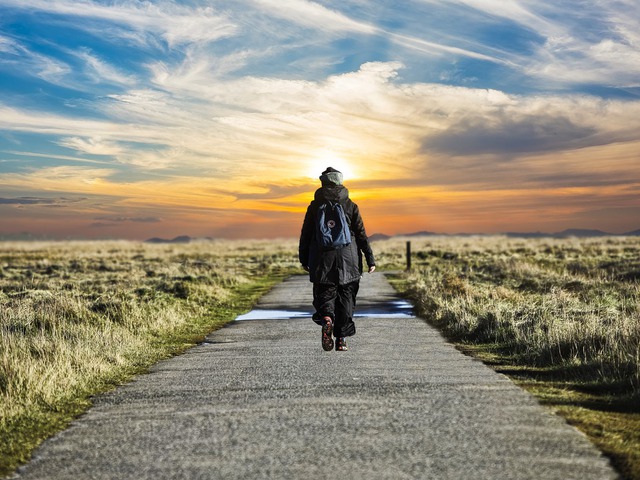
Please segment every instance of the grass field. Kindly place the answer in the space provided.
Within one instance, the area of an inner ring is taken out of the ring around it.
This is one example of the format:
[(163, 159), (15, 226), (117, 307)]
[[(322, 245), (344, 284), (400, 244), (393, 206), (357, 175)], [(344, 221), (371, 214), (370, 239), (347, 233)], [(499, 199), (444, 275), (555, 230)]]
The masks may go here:
[[(286, 275), (299, 272), (295, 240), (275, 241), (204, 242), (185, 245), (154, 245), (126, 242), (46, 243), (0, 243), (0, 476), (27, 459), (40, 441), (60, 429), (90, 405), (90, 396), (122, 383), (162, 358), (182, 351), (250, 307), (255, 300)], [(508, 375), (587, 434), (609, 456), (628, 479), (640, 479), (640, 238), (521, 240), (502, 237), (413, 237), (413, 270), (396, 276), (393, 282), (397, 289), (414, 303), (418, 314), (440, 329), (458, 348)], [(373, 243), (380, 271), (404, 269), (405, 238)]]
[(278, 281), (298, 267), (289, 242), (213, 242), (174, 246), (119, 242), (89, 243), (3, 243), (0, 248), (0, 476), (7, 474), (29, 457), (33, 449), (45, 438), (62, 428), (75, 416), (89, 407), (91, 395), (128, 380), (160, 359), (179, 352), (201, 340), (204, 335), (249, 309), (254, 301)]
[[(437, 327), (464, 352), (478, 357), (509, 376), (586, 433), (614, 462), (627, 478), (640, 479), (640, 238), (562, 239), (511, 239), (504, 237), (432, 237), (412, 241), (414, 254), (412, 271), (401, 276), (393, 284), (414, 303), (418, 314)], [(374, 244), (382, 263), (401, 266), (404, 259), (404, 242), (397, 240)]]

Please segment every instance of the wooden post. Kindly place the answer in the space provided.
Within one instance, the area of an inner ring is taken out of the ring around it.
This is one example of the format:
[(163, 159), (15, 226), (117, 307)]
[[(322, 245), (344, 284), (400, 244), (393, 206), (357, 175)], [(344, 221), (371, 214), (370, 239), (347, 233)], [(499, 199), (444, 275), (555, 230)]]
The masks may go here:
[(409, 270), (411, 269), (411, 243), (412, 242), (408, 241), (406, 243), (406, 265), (407, 265), (406, 269)]

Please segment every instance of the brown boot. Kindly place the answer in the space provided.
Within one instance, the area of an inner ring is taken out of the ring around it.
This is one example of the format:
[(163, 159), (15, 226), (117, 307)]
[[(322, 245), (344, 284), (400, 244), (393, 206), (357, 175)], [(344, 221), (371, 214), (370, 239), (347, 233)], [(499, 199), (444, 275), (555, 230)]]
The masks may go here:
[(323, 317), (322, 336), (322, 348), (326, 351), (330, 351), (333, 349), (334, 343), (332, 335), (333, 329), (333, 323), (331, 318), (327, 316)]

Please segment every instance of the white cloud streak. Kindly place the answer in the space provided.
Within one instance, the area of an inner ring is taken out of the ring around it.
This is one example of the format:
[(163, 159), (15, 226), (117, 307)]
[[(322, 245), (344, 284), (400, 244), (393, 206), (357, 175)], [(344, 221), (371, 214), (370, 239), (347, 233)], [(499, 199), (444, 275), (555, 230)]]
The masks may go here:
[(20, 156), (21, 157), (30, 157), (41, 158), (56, 161), (54, 160), (59, 160), (83, 163), (99, 164), (104, 165), (111, 165), (113, 162), (101, 161), (92, 159), (73, 157), (74, 156), (51, 154), (45, 154), (37, 152), (21, 151), (2, 151), (1, 153)]
[(286, 20), (301, 27), (309, 28), (326, 33), (376, 36), (385, 38), (400, 46), (432, 56), (440, 56), (446, 54), (452, 54), (464, 57), (479, 59), (496, 63), (503, 63), (504, 61), (489, 55), (455, 46), (426, 40), (417, 36), (406, 35), (390, 32), (378, 26), (354, 20), (341, 13), (327, 8), (315, 2), (304, 0), (290, 0), (286, 2), (275, 0), (250, 0), (252, 4), (264, 10), (266, 14)]
[[(87, 0), (82, 1), (62, 0), (3, 0), (4, 6), (32, 11), (36, 10), (58, 15), (99, 20), (125, 25), (135, 30), (149, 32), (160, 35), (171, 47), (195, 42), (204, 43), (215, 41), (233, 35), (237, 26), (225, 16), (208, 7), (190, 8), (175, 2), (163, 2), (156, 4), (149, 2), (123, 1), (109, 5), (102, 4)], [(90, 30), (96, 26), (75, 21), (73, 25), (77, 28)]]
[(585, 84), (595, 84), (618, 88), (640, 88), (640, 4), (632, 0), (622, 0), (610, 2), (586, 2), (582, 0), (571, 0), (563, 2), (542, 2), (531, 0), (421, 0), (424, 4), (441, 5), (453, 2), (502, 21), (512, 22), (544, 39), (532, 55), (528, 53), (505, 58), (507, 64), (529, 76), (545, 81), (548, 87), (558, 87)]
[(125, 86), (133, 86), (136, 82), (135, 76), (121, 72), (107, 62), (99, 58), (86, 49), (74, 54), (85, 63), (85, 70), (90, 78), (96, 83), (107, 83)]
[(83, 138), (75, 137), (68, 137), (60, 140), (58, 144), (64, 147), (72, 149), (80, 153), (85, 153), (90, 155), (94, 155), (117, 156), (123, 153), (123, 148), (111, 141), (105, 141), (98, 137)]
[(0, 36), (0, 53), (4, 55), (2, 59), (5, 68), (12, 66), (21, 72), (41, 79), (53, 84), (60, 85), (64, 83), (64, 78), (73, 70), (68, 64), (55, 58), (32, 51), (21, 43), (12, 38), (4, 36)]
[(306, 27), (324, 31), (347, 32), (369, 34), (373, 34), (377, 32), (376, 27), (365, 23), (356, 21), (338, 12), (329, 9), (317, 3), (304, 0), (289, 0), (285, 2), (278, 0), (251, 0), (251, 3), (262, 9), (270, 15), (285, 19), (293, 23)]
[(0, 34), (0, 52), (5, 53), (16, 55), (20, 52), (18, 48), (15, 40), (4, 35)]

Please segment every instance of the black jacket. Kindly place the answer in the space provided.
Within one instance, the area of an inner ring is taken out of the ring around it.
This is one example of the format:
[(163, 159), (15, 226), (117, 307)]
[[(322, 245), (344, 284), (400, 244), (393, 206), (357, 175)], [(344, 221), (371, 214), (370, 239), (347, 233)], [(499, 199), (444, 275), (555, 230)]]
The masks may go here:
[[(315, 197), (307, 209), (301, 233), (299, 247), (299, 260), (304, 267), (309, 267), (310, 281), (316, 283), (342, 285), (358, 280), (363, 272), (362, 252), (369, 267), (375, 265), (375, 260), (366, 233), (363, 221), (357, 205), (349, 199), (348, 190), (343, 186), (324, 186), (315, 191)], [(319, 207), (326, 201), (342, 204), (351, 233), (352, 241), (350, 245), (342, 248), (327, 250), (320, 249), (316, 242), (316, 218)]]

